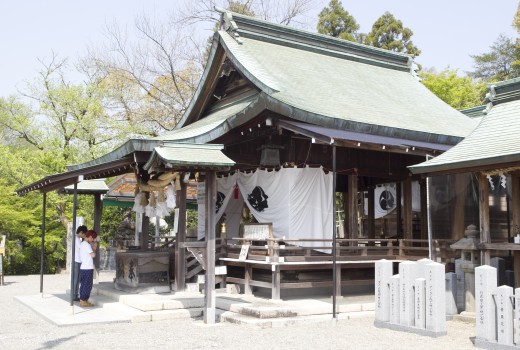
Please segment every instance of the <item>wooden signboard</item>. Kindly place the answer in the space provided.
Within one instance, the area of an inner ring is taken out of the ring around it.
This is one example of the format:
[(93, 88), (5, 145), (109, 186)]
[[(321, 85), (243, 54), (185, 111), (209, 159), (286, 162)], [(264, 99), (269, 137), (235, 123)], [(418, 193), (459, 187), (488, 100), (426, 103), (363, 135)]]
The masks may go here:
[(255, 240), (265, 240), (269, 238), (273, 238), (272, 231), (272, 223), (250, 223), (248, 224), (244, 224), (243, 238)]
[(250, 245), (248, 244), (243, 244), (241, 248), (240, 254), (239, 256), (239, 260), (241, 261), (245, 261), (247, 258), (248, 252)]

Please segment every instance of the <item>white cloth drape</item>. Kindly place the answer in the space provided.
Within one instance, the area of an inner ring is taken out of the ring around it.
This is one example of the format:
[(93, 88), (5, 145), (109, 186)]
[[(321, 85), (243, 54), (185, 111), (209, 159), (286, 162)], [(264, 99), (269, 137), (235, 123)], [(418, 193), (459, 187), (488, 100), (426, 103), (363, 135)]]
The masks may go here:
[[(289, 239), (332, 239), (333, 231), (333, 217), (332, 213), (333, 197), (332, 173), (325, 174), (322, 168), (284, 168), (277, 171), (258, 170), (251, 173), (238, 173), (217, 179), (217, 195), (216, 222), (226, 213), (226, 224), (229, 239), (237, 235), (241, 218), (243, 204), (246, 204), (257, 221), (261, 223), (273, 223), (273, 237)], [(204, 204), (199, 202), (199, 223), (198, 238), (202, 239), (204, 235)], [(301, 242), (302, 246), (331, 246), (331, 242)], [(236, 183), (239, 188), (239, 198), (235, 200), (233, 192)]]
[[(239, 173), (237, 182), (246, 204), (259, 223), (273, 223), (273, 237), (291, 239), (332, 239), (333, 229), (333, 221), (332, 208), (333, 202), (332, 173), (325, 174), (322, 168), (284, 168), (278, 171), (259, 170), (249, 174)], [(322, 242), (306, 242), (300, 244), (306, 246), (331, 246), (330, 242), (326, 244)]]

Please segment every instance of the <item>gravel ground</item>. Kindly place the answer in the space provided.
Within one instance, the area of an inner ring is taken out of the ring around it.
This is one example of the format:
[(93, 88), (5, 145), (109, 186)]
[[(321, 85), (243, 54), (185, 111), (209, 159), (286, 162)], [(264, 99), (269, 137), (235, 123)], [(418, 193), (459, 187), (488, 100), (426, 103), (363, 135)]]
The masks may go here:
[[(58, 327), (48, 322), (28, 308), (12, 298), (18, 295), (39, 294), (39, 275), (28, 276), (5, 276), (6, 285), (0, 287), (0, 349), (4, 350), (17, 349), (83, 349), (108, 348), (112, 350), (119, 349), (237, 349), (244, 348), (248, 350), (265, 349), (407, 349), (474, 349), (472, 341), (475, 333), (473, 324), (453, 321), (447, 321), (447, 336), (434, 338), (373, 327), (374, 317), (366, 317), (339, 321), (335, 324), (331, 322), (309, 324), (267, 329), (223, 323), (211, 326), (206, 325), (200, 320), (173, 320), (137, 323), (123, 323), (96, 325)], [(70, 284), (68, 274), (44, 276), (44, 293), (63, 292)]]

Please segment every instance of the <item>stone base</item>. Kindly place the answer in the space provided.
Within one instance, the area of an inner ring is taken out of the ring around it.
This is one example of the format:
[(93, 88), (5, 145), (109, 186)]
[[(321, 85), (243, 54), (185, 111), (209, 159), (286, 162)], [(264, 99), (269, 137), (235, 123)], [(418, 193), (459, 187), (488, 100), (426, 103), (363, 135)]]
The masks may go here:
[(457, 315), (455, 315), (453, 316), (453, 320), (462, 322), (471, 323), (475, 324), (476, 321), (475, 312), (470, 312), (464, 311)]
[(374, 322), (374, 326), (380, 328), (384, 328), (398, 331), (402, 331), (416, 334), (424, 336), (428, 336), (434, 338), (444, 336), (448, 333), (446, 330), (442, 331), (438, 331), (438, 332), (426, 329), (419, 328), (401, 325), (388, 322), (384, 322), (376, 320)]
[(171, 291), (169, 285), (164, 285), (144, 284), (140, 284), (136, 287), (128, 286), (129, 285), (118, 283), (116, 280), (115, 285), (115, 289), (129, 293), (138, 294), (142, 294), (165, 293), (170, 293)]
[(500, 344), (496, 342), (492, 342), (485, 340), (477, 338), (475, 340), (474, 346), (478, 348), (493, 350), (506, 350), (510, 349), (512, 350), (516, 350), (520, 349), (520, 346)]

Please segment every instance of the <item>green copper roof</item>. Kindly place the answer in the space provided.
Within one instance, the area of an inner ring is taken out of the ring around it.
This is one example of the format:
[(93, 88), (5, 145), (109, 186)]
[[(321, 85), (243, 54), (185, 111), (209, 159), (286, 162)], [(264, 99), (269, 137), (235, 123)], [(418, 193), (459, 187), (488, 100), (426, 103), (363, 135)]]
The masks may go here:
[(165, 143), (163, 146), (157, 147), (154, 150), (148, 161), (144, 166), (145, 171), (157, 167), (177, 168), (204, 169), (228, 169), (236, 163), (222, 153), (223, 145), (211, 144), (192, 144), (170, 143)]
[[(84, 180), (78, 183), (76, 187), (78, 194), (92, 194), (99, 193), (103, 194), (108, 193), (109, 189), (105, 182), (105, 179), (95, 179), (91, 180)], [(72, 194), (74, 191), (74, 185), (70, 185), (64, 187), (60, 192), (68, 194)]]
[(489, 102), (488, 110), (478, 126), (472, 133), (457, 145), (441, 155), (428, 161), (409, 167), (412, 172), (417, 174), (424, 173), (430, 174), (441, 173), (451, 173), (467, 171), (472, 169), (488, 170), (516, 166), (514, 162), (520, 162), (520, 144), (519, 140), (520, 130), (520, 79), (515, 79), (489, 86), (491, 91), (487, 98)]
[(323, 126), (387, 136), (396, 136), (422, 141), (455, 144), (475, 127), (475, 122), (443, 102), (420, 83), (412, 72), (410, 60), (407, 56), (344, 41), (322, 35), (273, 24), (268, 22), (235, 14), (230, 14), (237, 29), (230, 28), (217, 32), (226, 54), (238, 71), (269, 97), (267, 108), (279, 112), (297, 120)]
[(200, 143), (205, 143), (213, 140), (229, 131), (233, 128), (253, 118), (266, 107), (258, 101), (262, 99), (257, 91), (250, 91), (249, 93), (234, 101), (223, 105), (219, 105), (214, 109), (209, 111), (205, 117), (197, 121), (182, 128), (173, 130), (155, 138), (156, 140), (189, 142)]
[[(419, 82), (415, 74), (413, 60), (407, 55), (358, 44), (237, 14), (221, 11), (223, 15), (221, 29), (215, 34), (205, 71), (188, 109), (174, 130), (152, 139), (140, 140), (130, 140), (118, 149), (91, 162), (69, 167), (73, 170), (118, 159), (138, 151), (150, 152), (156, 147), (167, 141), (202, 143), (212, 142), (232, 129), (249, 121), (266, 109), (294, 120), (324, 127), (407, 140), (448, 145), (455, 145), (475, 127), (476, 122), (444, 103)], [(223, 66), (226, 59), (230, 61), (233, 67), (251, 83), (250, 90), (228, 102), (221, 101), (212, 106), (208, 105), (219, 77), (223, 76)]]

